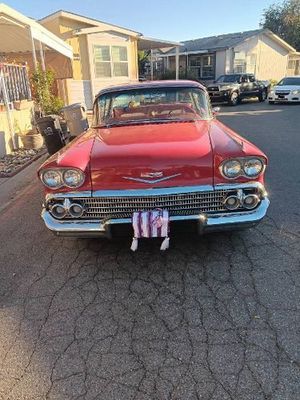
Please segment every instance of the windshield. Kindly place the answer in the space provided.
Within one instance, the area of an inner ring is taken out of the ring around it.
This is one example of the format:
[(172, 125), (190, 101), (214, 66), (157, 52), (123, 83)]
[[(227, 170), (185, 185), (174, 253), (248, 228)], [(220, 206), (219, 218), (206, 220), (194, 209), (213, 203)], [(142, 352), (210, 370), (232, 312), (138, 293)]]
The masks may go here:
[(101, 95), (96, 101), (94, 111), (94, 125), (99, 126), (122, 125), (136, 123), (146, 123), (176, 121), (183, 121), (206, 120), (211, 118), (211, 112), (206, 92), (197, 88), (171, 88), (166, 87), (162, 88), (149, 88), (135, 89), (109, 93)]
[(283, 78), (278, 84), (278, 86), (300, 86), (300, 77), (290, 77), (286, 78)]
[(240, 75), (222, 75), (215, 81), (218, 83), (236, 83), (234, 82), (238, 83), (240, 79)]

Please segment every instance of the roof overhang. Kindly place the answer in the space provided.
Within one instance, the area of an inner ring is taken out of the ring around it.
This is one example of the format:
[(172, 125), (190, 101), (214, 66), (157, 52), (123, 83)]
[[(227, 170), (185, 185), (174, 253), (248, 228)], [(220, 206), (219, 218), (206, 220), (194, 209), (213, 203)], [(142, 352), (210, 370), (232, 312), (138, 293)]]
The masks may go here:
[(32, 39), (42, 43), (47, 48), (51, 49), (71, 59), (73, 58), (73, 48), (34, 20), (25, 16), (13, 9), (2, 3), (0, 5), (0, 37), (2, 37), (0, 44), (0, 53), (32, 52)]
[(180, 47), (182, 43), (176, 42), (168, 41), (142, 36), (141, 35), (138, 39), (138, 49), (140, 50), (144, 50), (165, 49), (170, 49), (176, 47)]
[(122, 33), (126, 35), (135, 37), (141, 35), (141, 33), (125, 28), (112, 24), (111, 24), (91, 18), (87, 17), (74, 13), (62, 10), (59, 10), (39, 20), (41, 24), (60, 18), (65, 18), (85, 24), (90, 26), (91, 28), (96, 27), (96, 28), (108, 31), (108, 30), (115, 31)]
[(271, 31), (272, 30), (267, 29), (262, 32), (262, 33), (268, 36), (273, 39), (273, 40), (279, 44), (284, 48), (290, 52), (296, 52), (296, 49), (290, 45), (284, 40), (282, 39)]

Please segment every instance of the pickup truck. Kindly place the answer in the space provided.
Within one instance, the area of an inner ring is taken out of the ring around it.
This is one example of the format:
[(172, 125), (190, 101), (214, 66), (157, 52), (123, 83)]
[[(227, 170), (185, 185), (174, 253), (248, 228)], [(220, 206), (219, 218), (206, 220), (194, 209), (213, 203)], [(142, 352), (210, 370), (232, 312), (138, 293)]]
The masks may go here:
[(221, 75), (213, 84), (208, 85), (207, 89), (212, 103), (220, 102), (224, 102), (230, 105), (234, 106), (238, 104), (242, 99), (247, 98), (257, 97), (260, 102), (264, 102), (266, 100), (268, 93), (268, 85), (264, 82), (256, 80), (255, 76), (252, 74), (229, 74), (225, 75)]

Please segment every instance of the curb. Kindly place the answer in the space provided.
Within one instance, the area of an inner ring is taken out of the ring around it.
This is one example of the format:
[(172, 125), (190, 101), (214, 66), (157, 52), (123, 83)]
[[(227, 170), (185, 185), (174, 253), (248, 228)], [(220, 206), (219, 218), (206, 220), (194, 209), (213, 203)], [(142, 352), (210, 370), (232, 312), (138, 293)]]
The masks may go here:
[(26, 190), (32, 183), (38, 185), (37, 171), (39, 167), (47, 158), (47, 154), (43, 154), (34, 161), (29, 164), (26, 168), (24, 168), (12, 177), (2, 178), (0, 180), (0, 213), (2, 213), (9, 205), (12, 202), (20, 196), (24, 190)]

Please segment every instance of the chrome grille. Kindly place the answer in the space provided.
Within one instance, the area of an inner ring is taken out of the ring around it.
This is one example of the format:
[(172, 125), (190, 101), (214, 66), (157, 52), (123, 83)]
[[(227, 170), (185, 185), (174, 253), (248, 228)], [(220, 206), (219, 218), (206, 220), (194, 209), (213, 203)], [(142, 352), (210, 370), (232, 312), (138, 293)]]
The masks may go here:
[(275, 94), (278, 95), (289, 95), (290, 93), (290, 91), (288, 90), (286, 91), (276, 91)]
[(160, 195), (107, 197), (94, 197), (74, 199), (74, 202), (79, 202), (83, 205), (85, 210), (81, 219), (107, 219), (130, 218), (135, 211), (152, 210), (157, 208), (168, 209), (171, 216), (190, 215), (197, 214), (201, 212), (209, 213), (212, 212), (221, 212), (226, 210), (223, 205), (224, 200), (229, 191), (225, 190), (218, 190), (207, 192), (193, 192), (172, 194)]

